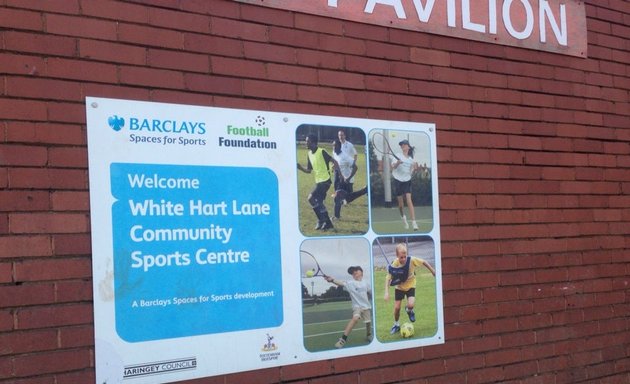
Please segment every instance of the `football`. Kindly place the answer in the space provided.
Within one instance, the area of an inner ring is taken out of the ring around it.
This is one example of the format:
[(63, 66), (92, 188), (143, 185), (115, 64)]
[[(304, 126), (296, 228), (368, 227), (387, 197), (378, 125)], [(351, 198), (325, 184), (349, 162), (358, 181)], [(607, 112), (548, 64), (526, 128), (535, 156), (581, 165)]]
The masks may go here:
[(402, 324), (400, 329), (400, 333), (403, 338), (409, 338), (413, 336), (415, 330), (413, 325), (409, 322), (406, 322)]

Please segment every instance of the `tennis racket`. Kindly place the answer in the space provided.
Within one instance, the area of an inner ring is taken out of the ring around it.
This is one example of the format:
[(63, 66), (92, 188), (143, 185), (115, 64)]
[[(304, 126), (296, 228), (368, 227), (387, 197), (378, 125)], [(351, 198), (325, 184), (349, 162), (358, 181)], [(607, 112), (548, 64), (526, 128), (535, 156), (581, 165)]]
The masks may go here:
[(401, 159), (394, 153), (388, 140), (383, 134), (377, 132), (372, 135), (372, 140), (373, 148), (378, 152), (383, 155), (389, 155), (393, 156), (397, 161)]
[(313, 254), (309, 252), (304, 250), (300, 250), (301, 256), (301, 268), (302, 276), (306, 278), (311, 278), (316, 276), (327, 277), (327, 276), (322, 270), (317, 260)]

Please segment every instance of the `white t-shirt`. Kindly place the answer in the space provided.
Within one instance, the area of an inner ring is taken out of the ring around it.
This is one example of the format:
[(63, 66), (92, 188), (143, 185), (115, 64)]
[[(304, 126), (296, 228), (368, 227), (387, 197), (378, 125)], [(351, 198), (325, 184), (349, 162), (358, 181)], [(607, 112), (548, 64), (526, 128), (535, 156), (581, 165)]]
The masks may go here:
[(357, 152), (353, 144), (346, 140), (345, 142), (341, 143), (341, 152), (348, 155), (349, 156), (354, 160), (354, 158), (357, 154)]
[(354, 160), (355, 159), (342, 151), (339, 155), (333, 152), (333, 158), (338, 162), (341, 175), (345, 178), (348, 183), (353, 183), (354, 179), (354, 175), (351, 180), (347, 178), (352, 174)]
[(363, 280), (359, 281), (353, 279), (344, 282), (344, 288), (349, 294), (351, 298), (353, 309), (357, 308), (362, 309), (371, 309), (371, 303), (368, 297), (368, 292), (371, 292), (371, 287), (368, 282)]
[[(411, 180), (412, 174), (414, 169), (417, 165), (416, 161), (410, 157), (406, 157), (402, 154), (398, 155), (401, 163), (392, 170), (392, 174), (395, 179), (399, 181), (404, 182)], [(397, 164), (398, 160), (392, 156), (391, 159), (391, 165)]]

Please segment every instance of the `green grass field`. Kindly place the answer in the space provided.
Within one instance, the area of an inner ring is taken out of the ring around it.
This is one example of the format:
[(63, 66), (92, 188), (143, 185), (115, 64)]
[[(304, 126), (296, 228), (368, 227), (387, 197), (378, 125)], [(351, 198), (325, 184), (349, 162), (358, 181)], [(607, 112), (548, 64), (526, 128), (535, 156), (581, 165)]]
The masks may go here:
[[(426, 268), (421, 267), (416, 269), (417, 277), (415, 309), (416, 317), (416, 322), (414, 323), (415, 333), (412, 339), (431, 337), (437, 333), (437, 314), (436, 291), (436, 280)], [(393, 324), (394, 288), (390, 286), (390, 298), (386, 303), (383, 298), (385, 279), (387, 275), (386, 271), (382, 269), (376, 269), (374, 272), (374, 285), (373, 289), (375, 300), (376, 336), (379, 341), (384, 343), (404, 340), (399, 333), (392, 335), (389, 332)], [(400, 323), (408, 322), (409, 320), (404, 308), (407, 300), (403, 300), (401, 308)]]
[[(317, 219), (307, 199), (309, 194), (315, 185), (313, 175), (302, 172), (297, 170), (298, 191), (299, 227), (304, 236), (313, 236), (345, 234), (365, 234), (368, 229), (368, 202), (367, 195), (360, 197), (351, 203), (343, 207), (341, 211), (341, 220), (334, 222), (335, 229), (333, 231), (323, 232), (314, 229), (317, 224)], [(367, 170), (366, 157), (364, 153), (364, 146), (358, 145), (354, 145), (359, 154), (356, 162), (358, 169), (354, 178), (354, 190), (362, 189), (367, 184)], [(307, 163), (307, 149), (303, 143), (297, 143), (297, 161), (305, 167)], [(335, 191), (332, 185), (327, 194), (325, 204), (331, 217), (334, 215), (334, 200), (331, 194)], [(332, 153), (330, 146), (324, 146), (327, 152)]]
[[(322, 302), (321, 304), (304, 306), (303, 309), (304, 345), (306, 350), (313, 352), (335, 349), (334, 345), (342, 334), (345, 327), (352, 316), (351, 301), (343, 301), (339, 302)], [(366, 332), (365, 323), (360, 319), (356, 324), (348, 338), (344, 348), (360, 346), (370, 344), (366, 339)]]
[(377, 234), (408, 233), (429, 233), (433, 228), (433, 215), (431, 206), (426, 206), (414, 207), (416, 219), (419, 229), (418, 231), (414, 231), (411, 227), (410, 216), (406, 213), (409, 211), (405, 208), (405, 212), (409, 221), (410, 228), (405, 230), (401, 219), (398, 207), (396, 206), (390, 208), (386, 207), (372, 207), (371, 213), (372, 217), (372, 228)]

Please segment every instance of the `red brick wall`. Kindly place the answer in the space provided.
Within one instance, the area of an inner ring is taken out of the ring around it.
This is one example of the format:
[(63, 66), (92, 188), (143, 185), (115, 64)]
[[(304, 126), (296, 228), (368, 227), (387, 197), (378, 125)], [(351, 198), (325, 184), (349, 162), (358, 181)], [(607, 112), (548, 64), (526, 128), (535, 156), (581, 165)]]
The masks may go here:
[(630, 383), (630, 2), (622, 0), (586, 0), (589, 59), (571, 57), (355, 23), (240, 4), (225, 0), (155, 0), (133, 1), (83, 0), (0, 0), (0, 277), (0, 383), (85, 383), (94, 381), (92, 286), (84, 96), (92, 96), (331, 115), (437, 123), (446, 345), (249, 372), (194, 381), (200, 383), (448, 383)]

